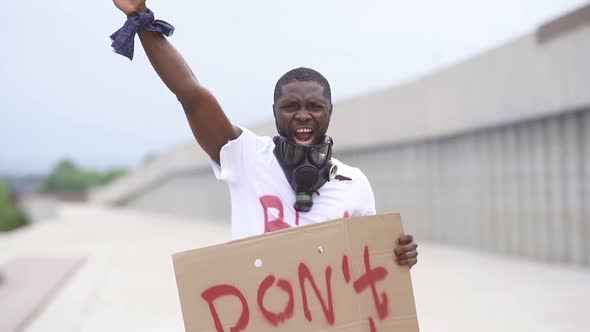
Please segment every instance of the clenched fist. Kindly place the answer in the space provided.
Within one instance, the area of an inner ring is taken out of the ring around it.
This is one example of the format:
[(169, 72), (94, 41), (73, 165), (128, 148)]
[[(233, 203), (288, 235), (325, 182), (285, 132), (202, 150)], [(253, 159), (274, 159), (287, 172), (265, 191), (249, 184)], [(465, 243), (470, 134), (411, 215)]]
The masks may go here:
[(146, 0), (113, 0), (114, 3), (116, 7), (122, 11), (125, 15), (130, 16), (135, 14), (139, 12), (140, 13), (146, 12), (147, 10), (146, 4)]

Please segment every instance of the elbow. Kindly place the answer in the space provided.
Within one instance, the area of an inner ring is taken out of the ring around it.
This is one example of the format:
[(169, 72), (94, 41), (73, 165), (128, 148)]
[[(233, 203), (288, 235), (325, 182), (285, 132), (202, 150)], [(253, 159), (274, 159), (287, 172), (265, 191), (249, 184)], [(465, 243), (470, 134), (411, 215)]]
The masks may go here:
[(187, 101), (188, 99), (186, 95), (182, 94), (176, 94), (176, 97), (180, 104), (184, 107), (186, 104), (187, 106)]
[(195, 99), (199, 99), (202, 94), (202, 87), (196, 82), (192, 84), (189, 84), (182, 88), (174, 92), (178, 101), (184, 106), (191, 104)]

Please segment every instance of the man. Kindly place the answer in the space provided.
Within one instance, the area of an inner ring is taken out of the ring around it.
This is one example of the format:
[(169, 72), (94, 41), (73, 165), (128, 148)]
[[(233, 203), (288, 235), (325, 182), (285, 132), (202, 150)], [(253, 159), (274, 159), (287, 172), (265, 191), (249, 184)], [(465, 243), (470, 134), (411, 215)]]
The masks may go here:
[[(216, 177), (227, 182), (230, 188), (232, 212), (232, 235), (234, 239), (246, 237), (290, 227), (310, 224), (343, 217), (375, 214), (375, 205), (372, 190), (366, 177), (359, 169), (348, 166), (331, 157), (332, 142), (327, 133), (332, 112), (331, 91), (327, 80), (316, 71), (306, 68), (294, 69), (280, 78), (275, 87), (273, 111), (279, 135), (273, 139), (259, 136), (244, 128), (233, 125), (228, 119), (213, 95), (197, 81), (187, 63), (161, 33), (141, 29), (138, 33), (142, 44), (153, 67), (165, 84), (177, 97), (183, 108), (195, 138), (211, 159)], [(411, 235), (403, 235), (397, 241), (394, 258), (398, 264), (412, 267), (417, 261), (417, 247)], [(137, 15), (145, 18), (148, 11), (144, 0), (114, 0), (115, 5), (129, 17)]]

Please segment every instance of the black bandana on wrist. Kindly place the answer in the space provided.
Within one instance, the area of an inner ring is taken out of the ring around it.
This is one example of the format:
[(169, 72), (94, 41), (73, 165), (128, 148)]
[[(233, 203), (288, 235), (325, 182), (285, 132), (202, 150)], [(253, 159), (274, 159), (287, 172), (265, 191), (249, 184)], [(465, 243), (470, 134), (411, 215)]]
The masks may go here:
[(134, 53), (134, 42), (135, 36), (139, 30), (145, 29), (151, 31), (158, 32), (168, 37), (172, 35), (174, 31), (174, 27), (170, 24), (161, 20), (156, 20), (153, 12), (148, 9), (146, 13), (137, 13), (129, 17), (122, 27), (110, 36), (112, 42), (111, 46), (113, 47), (115, 53), (122, 55), (132, 60)]

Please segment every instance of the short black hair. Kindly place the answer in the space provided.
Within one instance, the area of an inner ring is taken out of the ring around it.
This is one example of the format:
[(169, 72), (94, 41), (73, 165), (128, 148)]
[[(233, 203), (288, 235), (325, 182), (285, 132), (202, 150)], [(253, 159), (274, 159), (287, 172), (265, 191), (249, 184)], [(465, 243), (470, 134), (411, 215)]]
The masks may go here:
[(274, 95), (274, 102), (275, 104), (282, 94), (282, 87), (287, 84), (295, 81), (299, 81), (303, 82), (310, 81), (316, 82), (324, 88), (324, 94), (331, 104), (331, 89), (328, 80), (320, 73), (312, 69), (303, 67), (299, 67), (291, 70), (284, 74), (277, 82), (275, 86)]

